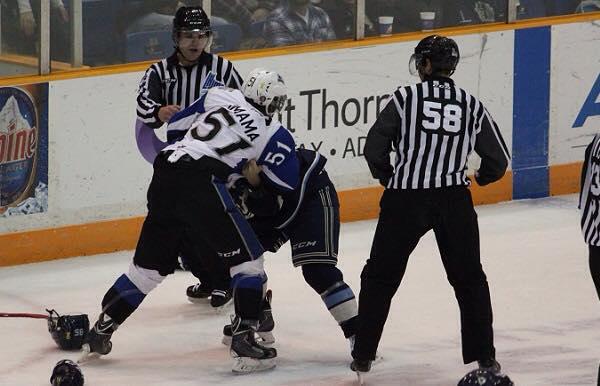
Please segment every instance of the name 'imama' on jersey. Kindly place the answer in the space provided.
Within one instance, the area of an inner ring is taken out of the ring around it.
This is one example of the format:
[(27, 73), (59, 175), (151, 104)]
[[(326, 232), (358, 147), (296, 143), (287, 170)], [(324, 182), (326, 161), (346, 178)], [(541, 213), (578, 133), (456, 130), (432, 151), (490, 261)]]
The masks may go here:
[(467, 162), (469, 154), (474, 150), (479, 154), (484, 154), (490, 159), (497, 159), (504, 167), (510, 158), (509, 153), (496, 124), (481, 102), (464, 90), (456, 86), (450, 78), (436, 78), (417, 84), (397, 89), (393, 94), (390, 102), (386, 108), (388, 116), (392, 116), (391, 127), (372, 130), (394, 130), (394, 139), (392, 143), (396, 153), (392, 176), (387, 183), (387, 188), (402, 189), (423, 189), (465, 185), (470, 184), (467, 174)]

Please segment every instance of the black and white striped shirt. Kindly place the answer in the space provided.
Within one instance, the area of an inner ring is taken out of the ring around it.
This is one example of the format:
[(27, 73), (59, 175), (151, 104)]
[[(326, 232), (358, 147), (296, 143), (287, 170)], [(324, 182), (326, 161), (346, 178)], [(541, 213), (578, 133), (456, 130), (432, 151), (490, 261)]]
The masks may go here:
[[(464, 90), (456, 86), (450, 78), (442, 77), (428, 77), (424, 82), (410, 86), (398, 88), (368, 133), (364, 153), (372, 175), (388, 188), (397, 189), (425, 189), (464, 185), (468, 186), (470, 182), (467, 176), (467, 158), (474, 149), (482, 159), (480, 168), (476, 174), (476, 179), (479, 185), (485, 185), (499, 179), (504, 175), (510, 159), (509, 153), (497, 125), (481, 102)], [(390, 153), (393, 148), (396, 154), (395, 162), (391, 166)]]
[(242, 84), (242, 79), (231, 62), (217, 55), (203, 52), (197, 63), (188, 67), (181, 66), (178, 62), (176, 53), (169, 57), (151, 65), (145, 73), (139, 85), (137, 100), (137, 118), (148, 126), (154, 128), (158, 128), (163, 124), (158, 117), (158, 110), (164, 105), (178, 105), (182, 109), (188, 106), (198, 98), (204, 81), (211, 73), (215, 80), (231, 88), (240, 89)]
[(583, 235), (586, 243), (595, 246), (600, 246), (600, 171), (600, 134), (596, 134), (594, 138), (586, 149), (581, 178), (581, 187), (579, 201), (579, 208), (581, 211), (581, 226)]

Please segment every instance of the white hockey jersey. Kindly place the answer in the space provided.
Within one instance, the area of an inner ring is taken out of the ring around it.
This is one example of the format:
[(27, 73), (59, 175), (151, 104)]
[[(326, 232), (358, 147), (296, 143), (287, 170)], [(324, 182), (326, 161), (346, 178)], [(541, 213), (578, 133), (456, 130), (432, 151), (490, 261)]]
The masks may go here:
[(288, 131), (279, 122), (264, 115), (247, 101), (240, 91), (223, 87), (214, 87), (192, 104), (172, 117), (168, 124), (167, 130), (186, 132), (182, 139), (167, 147), (162, 151), (173, 151), (168, 160), (175, 163), (184, 153), (197, 160), (202, 157), (209, 157), (217, 159), (231, 167), (233, 173), (239, 173), (247, 160), (255, 159), (258, 165), (262, 165), (263, 175), (274, 188), (286, 191), (295, 189), (299, 179), (299, 169), (294, 140)]

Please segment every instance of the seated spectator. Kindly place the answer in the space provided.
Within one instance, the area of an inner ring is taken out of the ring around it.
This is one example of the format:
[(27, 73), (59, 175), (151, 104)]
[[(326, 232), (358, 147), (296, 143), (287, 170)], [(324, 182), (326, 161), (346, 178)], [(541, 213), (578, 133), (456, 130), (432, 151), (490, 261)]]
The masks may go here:
[(448, 0), (443, 2), (442, 14), (443, 18), (440, 27), (449, 27), (465, 25), (479, 24), (483, 23), (476, 10), (476, 5), (477, 1), (473, 0)]
[(422, 25), (420, 17), (420, 12), (435, 12), (435, 16), (433, 28), (439, 28), (475, 24), (481, 23), (481, 20), (475, 9), (475, 0), (389, 0), (386, 5), (382, 6), (379, 15), (394, 16), (393, 33), (417, 31), (422, 29)]
[(141, 16), (136, 17), (125, 29), (126, 34), (130, 33), (147, 31), (170, 30), (172, 29), (174, 15), (179, 6), (179, 2), (171, 0), (145, 0), (143, 4), (143, 8), (139, 10)]
[[(3, 51), (27, 55), (36, 55), (39, 49), (39, 41), (37, 37), (39, 32), (39, 20), (40, 0), (9, 0), (2, 1), (1, 14), (2, 18), (0, 22), (1, 28)], [(70, 61), (70, 50), (68, 45), (69, 37), (69, 20), (68, 13), (62, 0), (50, 0), (50, 22), (51, 26), (50, 33), (51, 59), (65, 61)]]
[(211, 7), (211, 14), (220, 17), (232, 23), (237, 24), (242, 30), (244, 34), (249, 34), (250, 25), (254, 22), (252, 14), (248, 8), (244, 5), (242, 0), (212, 0)]
[(264, 36), (269, 46), (280, 46), (307, 43), (318, 42), (335, 39), (336, 37), (330, 18), (324, 10), (311, 4), (310, 0), (288, 0), (288, 4), (276, 8), (266, 19), (264, 29)]
[(497, 22), (507, 21), (506, 11), (507, 9), (507, 0), (476, 0), (474, 3), (474, 7), (475, 11), (480, 19), (482, 23)]
[(260, 22), (265, 21), (269, 14), (281, 4), (281, 0), (241, 0), (244, 5), (252, 14), (252, 18), (253, 22)]
[[(319, 3), (312, 2), (322, 8), (329, 16), (332, 22), (337, 38), (352, 38), (354, 35), (356, 0), (320, 0)], [(375, 32), (375, 24), (369, 19), (368, 15), (365, 15), (365, 36), (373, 35)]]
[(548, 8), (550, 2), (546, 0), (519, 0), (517, 7), (517, 19), (528, 19), (533, 18), (544, 17), (549, 15)]

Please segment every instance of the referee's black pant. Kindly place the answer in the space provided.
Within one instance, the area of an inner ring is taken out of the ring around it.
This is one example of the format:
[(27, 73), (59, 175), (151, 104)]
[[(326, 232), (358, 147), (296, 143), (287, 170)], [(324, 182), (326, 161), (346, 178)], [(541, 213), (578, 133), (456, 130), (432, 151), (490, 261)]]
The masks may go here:
[(589, 245), (589, 265), (591, 274), (597, 293), (599, 300), (600, 298), (600, 246)]
[(374, 360), (376, 352), (389, 311), (391, 300), (398, 288), (405, 272), (409, 256), (425, 233), (433, 228), (447, 277), (454, 290), (460, 308), (463, 358), (465, 363), (495, 357), (495, 350), (493, 344), (492, 313), (488, 283), (480, 262), (479, 234), (477, 216), (474, 210), (470, 192), (467, 187), (451, 187), (438, 189), (404, 190), (386, 189), (380, 203), (381, 210), (369, 258), (361, 274), (361, 287), (359, 299), (359, 325), (353, 353), (355, 359)]

